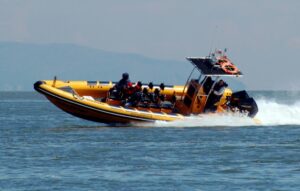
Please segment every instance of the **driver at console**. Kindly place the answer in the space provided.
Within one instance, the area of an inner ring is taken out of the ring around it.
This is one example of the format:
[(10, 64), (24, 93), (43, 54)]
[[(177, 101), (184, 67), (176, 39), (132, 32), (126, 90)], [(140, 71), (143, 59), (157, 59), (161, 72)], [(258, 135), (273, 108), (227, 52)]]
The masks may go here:
[(215, 104), (220, 101), (220, 99), (222, 96), (227, 86), (228, 88), (228, 84), (222, 80), (219, 80), (214, 87), (213, 91), (212, 91), (207, 100), (205, 108), (205, 112), (215, 112), (217, 110), (217, 106)]

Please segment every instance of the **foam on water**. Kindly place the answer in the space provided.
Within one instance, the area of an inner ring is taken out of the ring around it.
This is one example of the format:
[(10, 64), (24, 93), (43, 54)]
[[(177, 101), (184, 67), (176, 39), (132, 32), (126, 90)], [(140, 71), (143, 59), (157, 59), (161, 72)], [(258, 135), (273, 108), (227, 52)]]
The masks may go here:
[(257, 119), (261, 120), (263, 126), (264, 125), (271, 125), (275, 126), (278, 125), (300, 125), (300, 102), (298, 101), (292, 104), (284, 104), (271, 100), (267, 100), (263, 99), (257, 101), (258, 107), (259, 107), (259, 111), (256, 117)]
[[(238, 126), (268, 126), (291, 125), (300, 125), (300, 101), (292, 104), (287, 104), (279, 103), (273, 100), (259, 99), (257, 102), (259, 109), (259, 111), (254, 120), (244, 115), (231, 113), (221, 114), (203, 115), (187, 117), (183, 120), (181, 120), (170, 122), (159, 121), (155, 122), (154, 126), (161, 127), (206, 127), (227, 126), (231, 127)], [(153, 127), (153, 123), (149, 124), (138, 124), (144, 126), (149, 126)]]

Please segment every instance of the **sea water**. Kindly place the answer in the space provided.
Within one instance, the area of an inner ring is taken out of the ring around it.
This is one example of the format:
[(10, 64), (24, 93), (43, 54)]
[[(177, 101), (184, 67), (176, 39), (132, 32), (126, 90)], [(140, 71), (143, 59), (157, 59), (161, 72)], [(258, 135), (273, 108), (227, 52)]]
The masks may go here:
[(0, 92), (0, 190), (73, 190), (125, 190), (223, 190), (300, 190), (300, 92), (268, 92), (250, 92), (257, 101), (259, 109), (257, 117), (259, 124), (246, 117), (231, 114), (210, 116), (193, 116), (183, 121), (173, 122), (160, 122), (145, 124), (134, 124), (124, 127), (120, 126), (114, 127), (99, 123), (95, 123), (76, 118), (58, 109), (42, 96), (33, 92)]

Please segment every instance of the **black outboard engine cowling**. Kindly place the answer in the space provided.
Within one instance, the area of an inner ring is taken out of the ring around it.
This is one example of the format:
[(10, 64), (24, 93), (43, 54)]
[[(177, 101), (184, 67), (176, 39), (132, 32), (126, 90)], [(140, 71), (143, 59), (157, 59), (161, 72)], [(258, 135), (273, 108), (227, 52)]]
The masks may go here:
[(250, 117), (254, 117), (257, 113), (258, 112), (258, 108), (256, 103), (254, 99), (248, 95), (248, 93), (244, 90), (242, 91), (236, 92), (232, 94), (231, 99), (229, 105), (232, 109), (237, 108), (239, 111), (244, 112), (248, 112), (248, 116)]

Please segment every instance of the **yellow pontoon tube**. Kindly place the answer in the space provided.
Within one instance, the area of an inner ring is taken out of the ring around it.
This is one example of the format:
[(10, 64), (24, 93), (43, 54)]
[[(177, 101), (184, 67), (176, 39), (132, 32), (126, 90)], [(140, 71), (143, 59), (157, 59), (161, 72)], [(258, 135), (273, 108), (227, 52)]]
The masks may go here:
[[(66, 112), (78, 117), (94, 121), (108, 123), (126, 123), (143, 121), (148, 122), (157, 120), (170, 121), (181, 119), (184, 117), (178, 113), (174, 113), (166, 108), (161, 108), (160, 111), (153, 109), (126, 108), (120, 105), (110, 104), (106, 103), (103, 99), (107, 96), (109, 89), (115, 85), (111, 82), (105, 82), (95, 81), (91, 82), (87, 81), (66, 81), (66, 82), (55, 80), (47, 80), (43, 81), (39, 81), (34, 84), (34, 88), (39, 92), (43, 94), (55, 105)], [(162, 93), (169, 97), (174, 95), (181, 96), (183, 87), (181, 86), (167, 86)]]

